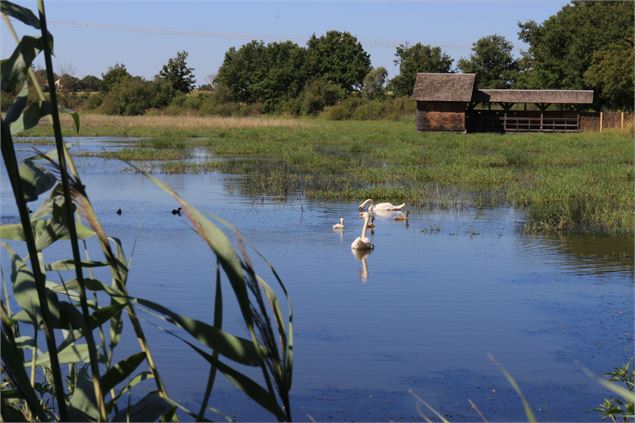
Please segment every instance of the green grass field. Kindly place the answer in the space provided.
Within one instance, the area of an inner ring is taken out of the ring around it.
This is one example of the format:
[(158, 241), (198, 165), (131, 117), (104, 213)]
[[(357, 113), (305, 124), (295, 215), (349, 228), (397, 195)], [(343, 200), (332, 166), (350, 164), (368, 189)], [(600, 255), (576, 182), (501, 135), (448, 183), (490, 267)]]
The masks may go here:
[[(417, 133), (413, 121), (351, 121), (339, 122), (316, 119), (298, 119), (295, 125), (281, 119), (279, 126), (270, 121), (260, 126), (252, 119), (246, 124), (170, 127), (131, 125), (85, 126), (81, 135), (128, 135), (157, 137), (135, 147), (110, 156), (131, 160), (164, 159), (157, 171), (172, 173), (215, 171), (245, 175), (242, 188), (250, 194), (283, 196), (301, 191), (309, 198), (331, 200), (361, 200), (371, 197), (377, 201), (408, 202), (410, 206), (453, 208), (511, 205), (525, 211), (528, 219), (525, 230), (548, 233), (588, 233), (620, 236), (632, 234), (634, 209), (633, 168), (634, 149), (632, 131), (558, 134), (537, 133), (527, 134), (490, 134)], [(217, 159), (204, 163), (190, 164), (181, 160), (193, 146), (209, 149)], [(225, 156), (233, 160), (217, 160)]]

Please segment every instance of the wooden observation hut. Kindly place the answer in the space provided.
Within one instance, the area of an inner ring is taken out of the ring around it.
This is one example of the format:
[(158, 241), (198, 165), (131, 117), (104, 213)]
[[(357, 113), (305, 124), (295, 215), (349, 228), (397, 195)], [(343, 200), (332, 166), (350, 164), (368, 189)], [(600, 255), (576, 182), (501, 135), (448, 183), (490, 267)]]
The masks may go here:
[(531, 90), (477, 89), (475, 86), (476, 74), (430, 73), (417, 73), (412, 99), (417, 101), (416, 127), (418, 131), (457, 131), (462, 132), (495, 131), (499, 132), (522, 131), (550, 132), (557, 131), (580, 131), (581, 109), (593, 103), (593, 90)]

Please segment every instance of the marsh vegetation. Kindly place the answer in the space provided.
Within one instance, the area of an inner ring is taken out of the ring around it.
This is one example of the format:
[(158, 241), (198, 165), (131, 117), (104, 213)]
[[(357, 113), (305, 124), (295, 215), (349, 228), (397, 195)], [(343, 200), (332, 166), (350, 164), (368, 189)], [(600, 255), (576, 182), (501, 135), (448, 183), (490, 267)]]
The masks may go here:
[[(526, 211), (527, 219), (525, 230), (548, 233), (587, 233), (609, 235), (630, 235), (633, 230), (633, 144), (631, 131), (611, 131), (600, 133), (552, 134), (477, 134), (417, 133), (411, 120), (371, 122), (333, 122), (314, 119), (287, 122), (264, 119), (260, 122), (252, 119), (217, 125), (166, 129), (156, 125), (107, 126), (93, 125), (84, 128), (84, 132), (93, 135), (150, 136), (134, 146), (115, 152), (93, 153), (107, 157), (131, 160), (159, 160), (151, 164), (152, 170), (161, 173), (190, 173), (216, 171), (244, 175), (242, 186), (245, 192), (253, 195), (294, 196), (300, 193), (311, 199), (330, 200), (386, 199), (419, 207), (453, 209), (471, 207), (510, 205)], [(208, 151), (210, 158), (202, 162), (183, 160), (196, 148)]]

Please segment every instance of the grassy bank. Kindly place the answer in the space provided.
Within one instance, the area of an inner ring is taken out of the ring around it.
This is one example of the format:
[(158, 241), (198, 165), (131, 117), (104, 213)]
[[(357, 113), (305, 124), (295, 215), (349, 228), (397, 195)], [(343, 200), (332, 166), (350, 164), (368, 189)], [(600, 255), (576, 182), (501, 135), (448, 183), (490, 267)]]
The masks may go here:
[[(140, 160), (144, 157), (167, 159), (157, 170), (168, 172), (195, 172), (215, 170), (230, 173), (244, 174), (243, 189), (251, 194), (288, 195), (299, 191), (314, 199), (405, 201), (414, 206), (452, 208), (471, 206), (511, 205), (524, 209), (528, 217), (527, 230), (541, 232), (563, 232), (628, 235), (633, 233), (633, 145), (631, 132), (608, 131), (603, 133), (549, 134), (477, 134), (417, 133), (411, 121), (394, 121), (340, 122), (294, 119), (230, 119), (204, 124), (172, 124), (171, 118), (151, 117), (146, 124), (142, 118), (107, 118), (123, 120), (105, 125), (97, 119), (84, 119), (82, 135), (112, 135), (159, 136), (156, 145), (151, 141), (111, 156)], [(192, 146), (207, 148), (218, 157), (232, 157), (232, 160), (213, 160), (203, 163), (191, 164), (181, 160)], [(184, 140), (184, 137), (202, 137), (198, 140)], [(156, 123), (167, 118), (164, 125)]]

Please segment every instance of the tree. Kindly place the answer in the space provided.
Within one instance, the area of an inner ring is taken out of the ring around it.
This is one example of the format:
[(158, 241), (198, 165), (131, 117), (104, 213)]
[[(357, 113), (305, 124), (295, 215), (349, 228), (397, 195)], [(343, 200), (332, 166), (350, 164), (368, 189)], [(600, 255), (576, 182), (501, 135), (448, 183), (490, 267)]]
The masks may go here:
[(105, 95), (101, 106), (103, 113), (119, 115), (140, 115), (150, 108), (158, 108), (166, 106), (172, 99), (176, 92), (170, 83), (157, 77), (154, 81), (147, 81), (138, 76), (125, 78), (112, 86), (112, 87)]
[(316, 114), (324, 109), (324, 107), (334, 105), (345, 96), (346, 93), (344, 89), (337, 84), (329, 81), (321, 80), (316, 80), (307, 84), (305, 88), (298, 99), (300, 106), (300, 112), (303, 114)]
[(229, 88), (235, 101), (251, 103), (264, 102), (264, 111), (272, 111), (279, 101), (297, 97), (306, 83), (306, 51), (294, 43), (290, 41), (265, 44), (261, 41), (252, 41), (237, 49), (233, 47), (227, 51), (215, 81)]
[[(627, 40), (633, 40), (634, 32), (634, 11), (632, 2), (607, 2), (574, 0), (541, 24), (531, 21), (520, 23), (519, 38), (529, 45), (528, 51), (524, 51), (519, 85), (528, 88), (559, 89), (574, 89), (597, 88), (590, 83), (600, 82), (596, 77), (586, 77), (586, 72), (593, 66), (595, 52), (611, 49), (616, 53), (615, 44)], [(611, 105), (613, 94), (605, 98), (599, 86), (595, 98), (601, 104)], [(599, 56), (595, 56), (596, 69), (600, 61), (606, 66), (612, 67), (611, 63), (620, 67), (619, 60), (603, 60)], [(620, 76), (631, 80), (629, 91), (633, 91), (632, 72)], [(609, 69), (608, 73), (615, 74), (620, 71)]]
[(83, 90), (83, 85), (81, 82), (81, 80), (70, 74), (61, 74), (57, 80), (56, 78), (56, 84), (61, 92), (77, 92)]
[(93, 75), (86, 75), (85, 77), (81, 79), (81, 83), (83, 87), (83, 90), (90, 92), (100, 91), (102, 88), (103, 83), (102, 80), (97, 77)]
[(371, 69), (370, 57), (356, 37), (347, 32), (328, 31), (325, 35), (318, 37), (314, 34), (307, 42), (307, 71), (310, 80), (320, 79), (337, 84), (348, 92), (361, 89), (364, 78)]
[(383, 67), (379, 67), (371, 70), (365, 77), (363, 83), (362, 96), (372, 99), (383, 97), (387, 75), (387, 70)]
[(416, 74), (420, 72), (441, 73), (450, 73), (453, 60), (438, 47), (417, 43), (411, 46), (406, 43), (400, 45), (396, 48), (394, 64), (399, 66), (399, 74), (391, 80), (390, 87), (397, 96), (411, 95), (416, 79)]
[(115, 86), (123, 81), (132, 77), (130, 73), (127, 70), (125, 65), (117, 63), (113, 66), (108, 68), (107, 72), (102, 74), (102, 82), (103, 80), (102, 89), (103, 91), (107, 92)]
[(597, 103), (602, 103), (607, 107), (632, 110), (635, 99), (633, 81), (635, 56), (633, 45), (633, 40), (625, 40), (611, 45), (604, 50), (598, 50), (593, 54), (591, 64), (584, 76), (585, 83), (595, 89), (595, 98)]
[(463, 73), (475, 73), (477, 76), (478, 86), (482, 88), (510, 88), (513, 84), (517, 77), (518, 71), (518, 62), (512, 57), (513, 44), (501, 35), (490, 35), (481, 38), (474, 43), (472, 49), (473, 52), (468, 59), (463, 58), (458, 61), (457, 66)]
[(187, 66), (188, 53), (185, 51), (179, 51), (174, 58), (170, 58), (167, 64), (164, 65), (157, 76), (171, 83), (172, 87), (176, 90), (184, 93), (188, 93), (192, 91), (196, 85), (195, 78), (193, 72), (193, 68)]

